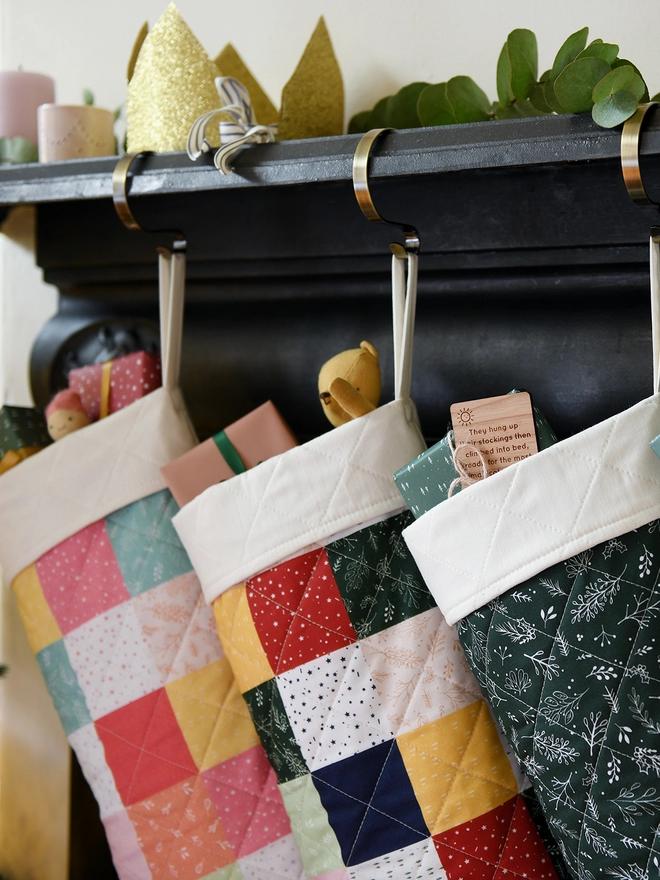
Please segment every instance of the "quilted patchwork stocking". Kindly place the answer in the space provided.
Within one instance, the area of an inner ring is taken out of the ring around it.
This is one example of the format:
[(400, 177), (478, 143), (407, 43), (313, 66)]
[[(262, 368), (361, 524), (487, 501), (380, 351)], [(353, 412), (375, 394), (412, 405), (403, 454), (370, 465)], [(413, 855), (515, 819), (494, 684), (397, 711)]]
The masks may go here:
[(402, 540), (401, 531), (408, 521), (392, 479), (392, 473), (424, 448), (412, 402), (405, 396), (206, 492), (183, 508), (174, 521), (214, 611), (225, 650), (277, 779), (307, 873), (344, 880), (381, 880), (406, 877), (487, 880), (507, 876), (550, 880), (557, 876), (521, 793), (526, 784), (501, 739), (452, 628), (446, 624)]
[(306, 877), (276, 780), (219, 641), (213, 616), (170, 519), (178, 508), (162, 480), (159, 468), (192, 447), (195, 441), (176, 382), (181, 319), (183, 271), (179, 254), (173, 268), (161, 265), (161, 275), (176, 281), (161, 313), (173, 339), (164, 333), (164, 387), (113, 415), (67, 437), (0, 477), (0, 558), (15, 593), (30, 642), (71, 745), (96, 796), (119, 878), (129, 880), (176, 877), (180, 880), (299, 880)]

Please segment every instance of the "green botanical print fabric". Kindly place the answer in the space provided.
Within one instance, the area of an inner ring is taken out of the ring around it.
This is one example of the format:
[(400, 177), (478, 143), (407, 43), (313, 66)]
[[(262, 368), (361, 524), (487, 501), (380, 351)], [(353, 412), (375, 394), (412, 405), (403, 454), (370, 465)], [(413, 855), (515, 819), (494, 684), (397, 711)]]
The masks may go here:
[(309, 773), (308, 769), (292, 728), (275, 679), (271, 679), (243, 694), (257, 731), (266, 751), (269, 760), (276, 774), (279, 783), (285, 783)]
[(326, 551), (341, 595), (358, 638), (363, 639), (437, 606), (401, 536), (402, 530), (414, 520), (408, 511), (327, 545)]
[(511, 590), (459, 623), (458, 632), (469, 662), (531, 781), (568, 866), (580, 880), (593, 880), (600, 876), (637, 880), (660, 877), (660, 759), (660, 520), (597, 546), (551, 568)]

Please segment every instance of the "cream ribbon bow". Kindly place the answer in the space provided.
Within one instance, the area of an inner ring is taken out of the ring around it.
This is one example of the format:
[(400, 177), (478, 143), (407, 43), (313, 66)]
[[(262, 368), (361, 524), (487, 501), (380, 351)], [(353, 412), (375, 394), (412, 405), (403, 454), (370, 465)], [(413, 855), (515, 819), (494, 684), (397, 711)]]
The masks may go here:
[(258, 125), (247, 88), (235, 78), (227, 76), (215, 78), (215, 82), (222, 106), (197, 118), (190, 129), (187, 142), (187, 154), (193, 161), (213, 149), (206, 137), (206, 130), (210, 121), (220, 113), (229, 114), (234, 121), (223, 120), (219, 123), (220, 145), (214, 157), (214, 164), (221, 173), (226, 175), (232, 173), (233, 169), (228, 163), (230, 158), (246, 143), (267, 143), (277, 140), (277, 124), (266, 125)]

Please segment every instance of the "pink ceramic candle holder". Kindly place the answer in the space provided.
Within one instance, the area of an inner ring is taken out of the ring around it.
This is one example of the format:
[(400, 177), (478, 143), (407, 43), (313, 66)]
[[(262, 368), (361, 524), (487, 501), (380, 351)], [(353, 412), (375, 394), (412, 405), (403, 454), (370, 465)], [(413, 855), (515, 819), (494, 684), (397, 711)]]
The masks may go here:
[(114, 132), (114, 115), (110, 110), (88, 105), (59, 105), (50, 103), (38, 107), (38, 136), (39, 158), (41, 162), (99, 156), (113, 155), (116, 151)]

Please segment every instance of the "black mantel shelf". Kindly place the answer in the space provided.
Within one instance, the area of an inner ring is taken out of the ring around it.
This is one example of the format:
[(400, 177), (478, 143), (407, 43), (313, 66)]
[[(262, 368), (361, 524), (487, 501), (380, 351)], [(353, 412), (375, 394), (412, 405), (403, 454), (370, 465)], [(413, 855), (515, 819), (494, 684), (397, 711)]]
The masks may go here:
[[(644, 396), (649, 385), (648, 229), (658, 218), (655, 208), (634, 206), (624, 188), (620, 166), (620, 130), (601, 130), (586, 114), (481, 123), (392, 132), (376, 143), (371, 164), (372, 195), (381, 215), (416, 225), (422, 237), (414, 394), (428, 437), (444, 434), (449, 404), (527, 386), (561, 435), (569, 434)], [(359, 135), (246, 147), (235, 157), (235, 173), (222, 177), (208, 155), (195, 164), (183, 153), (147, 155), (135, 161), (128, 186), (132, 211), (145, 229), (180, 229), (188, 242), (186, 327), (182, 382), (199, 433), (206, 437), (269, 397), (277, 401), (299, 438), (314, 436), (327, 427), (315, 401), (314, 379), (324, 359), (367, 338), (381, 350), (385, 389), (391, 384), (389, 243), (399, 231), (367, 222), (357, 207), (351, 185), (352, 161)], [(111, 178), (116, 156), (0, 169), (0, 206), (37, 205), (37, 262), (62, 294), (60, 310), (36, 342), (31, 369), (36, 401), (46, 402), (82, 344), (77, 335), (110, 320), (147, 321), (155, 317), (157, 270), (154, 248), (168, 237), (130, 232), (120, 224), (111, 202)], [(654, 112), (642, 134), (641, 167), (649, 194), (660, 193), (660, 113)]]
[[(370, 174), (373, 179), (433, 175), (444, 172), (509, 168), (614, 159), (619, 156), (620, 132), (598, 128), (587, 114), (581, 114), (449, 126), (392, 132), (375, 147)], [(224, 177), (215, 169), (208, 155), (194, 163), (183, 153), (150, 154), (139, 160), (129, 189), (132, 196), (159, 195), (228, 189), (300, 185), (350, 180), (353, 155), (360, 135), (344, 136), (246, 147), (234, 159), (235, 173)], [(116, 156), (10, 167), (0, 170), (0, 205), (106, 198), (111, 197), (111, 176)], [(660, 117), (647, 126), (643, 139), (642, 155), (660, 155)]]

